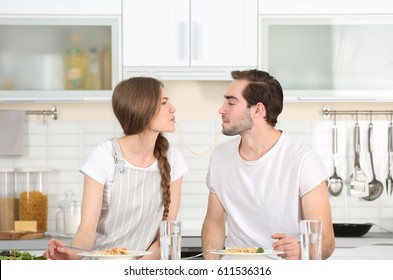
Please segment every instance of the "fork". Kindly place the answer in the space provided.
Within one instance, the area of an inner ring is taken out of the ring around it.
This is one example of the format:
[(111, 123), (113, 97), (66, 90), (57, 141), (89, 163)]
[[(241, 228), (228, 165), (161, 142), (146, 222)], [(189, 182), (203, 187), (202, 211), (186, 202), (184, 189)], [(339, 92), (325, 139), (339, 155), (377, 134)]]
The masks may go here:
[(84, 252), (92, 253), (93, 251), (80, 248), (69, 245), (64, 245), (64, 248), (67, 248), (79, 251)]

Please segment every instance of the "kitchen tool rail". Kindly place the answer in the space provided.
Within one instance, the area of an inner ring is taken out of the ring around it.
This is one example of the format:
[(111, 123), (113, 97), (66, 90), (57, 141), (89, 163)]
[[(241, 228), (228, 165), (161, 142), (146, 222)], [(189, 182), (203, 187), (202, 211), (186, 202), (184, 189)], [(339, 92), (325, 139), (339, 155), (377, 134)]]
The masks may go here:
[(393, 117), (393, 110), (331, 110), (329, 106), (325, 105), (322, 109), (322, 113), (325, 119), (329, 119), (332, 117), (330, 116), (345, 115), (359, 116), (362, 115), (385, 115), (390, 117), (390, 121)]
[(52, 117), (53, 120), (57, 120), (59, 116), (59, 110), (57, 106), (53, 106), (50, 110), (27, 110), (26, 113), (28, 115), (40, 115), (44, 116), (44, 118), (48, 116)]

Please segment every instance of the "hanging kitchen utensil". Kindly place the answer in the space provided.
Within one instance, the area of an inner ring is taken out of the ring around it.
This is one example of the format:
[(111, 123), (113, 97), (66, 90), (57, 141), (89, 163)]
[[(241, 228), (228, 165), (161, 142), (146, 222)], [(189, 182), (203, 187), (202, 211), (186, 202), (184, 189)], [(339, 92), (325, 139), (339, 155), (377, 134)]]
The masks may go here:
[(355, 154), (354, 165), (354, 169), (353, 173), (351, 177), (350, 188), (350, 195), (354, 197), (367, 197), (369, 194), (368, 181), (367, 177), (361, 168), (360, 163), (360, 128), (358, 122), (358, 116), (356, 113), (356, 122), (354, 132), (355, 130), (354, 138)]
[(336, 166), (337, 146), (337, 130), (336, 121), (336, 117), (334, 114), (334, 118), (333, 131), (332, 129), (333, 135), (333, 166), (334, 172), (333, 170), (333, 175), (329, 178), (330, 180), (329, 192), (334, 196), (338, 196), (341, 194), (343, 187), (343, 182), (342, 178), (338, 176)]
[(392, 114), (390, 117), (390, 121), (388, 129), (388, 173), (386, 181), (386, 188), (387, 194), (392, 195), (393, 189), (393, 183), (392, 166), (393, 146), (393, 131), (392, 118)]
[(373, 159), (372, 148), (372, 138), (373, 128), (372, 119), (372, 115), (370, 112), (370, 121), (368, 131), (368, 146), (370, 157), (371, 164), (372, 174), (373, 177), (371, 183), (370, 181), (368, 185), (369, 189), (369, 196), (362, 198), (368, 201), (371, 201), (377, 199), (383, 192), (383, 184), (379, 181), (376, 178)]

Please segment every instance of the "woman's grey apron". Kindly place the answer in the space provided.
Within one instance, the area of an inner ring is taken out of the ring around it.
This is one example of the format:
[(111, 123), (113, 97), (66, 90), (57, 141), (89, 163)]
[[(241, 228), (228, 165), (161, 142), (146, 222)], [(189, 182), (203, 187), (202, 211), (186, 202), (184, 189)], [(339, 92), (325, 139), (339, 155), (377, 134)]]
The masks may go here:
[(111, 139), (113, 146), (113, 154), (115, 161), (115, 171), (114, 182), (112, 186), (104, 186), (112, 188), (110, 194), (110, 202), (108, 208), (102, 210), (98, 225), (95, 244), (92, 250), (103, 250), (110, 249), (114, 247), (125, 247), (129, 250), (140, 251), (144, 251), (148, 249), (158, 232), (160, 222), (163, 216), (163, 209), (162, 190), (160, 184), (161, 177), (159, 171), (149, 171), (139, 168), (132, 168), (126, 167), (119, 144), (116, 138)]

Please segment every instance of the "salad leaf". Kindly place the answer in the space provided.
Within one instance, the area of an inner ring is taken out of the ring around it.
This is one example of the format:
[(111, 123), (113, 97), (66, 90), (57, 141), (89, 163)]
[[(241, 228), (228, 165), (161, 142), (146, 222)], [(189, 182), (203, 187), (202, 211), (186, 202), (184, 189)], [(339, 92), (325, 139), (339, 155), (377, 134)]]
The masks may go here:
[(256, 253), (264, 253), (264, 249), (262, 247), (258, 247), (256, 251)]

